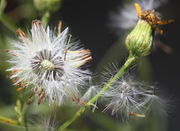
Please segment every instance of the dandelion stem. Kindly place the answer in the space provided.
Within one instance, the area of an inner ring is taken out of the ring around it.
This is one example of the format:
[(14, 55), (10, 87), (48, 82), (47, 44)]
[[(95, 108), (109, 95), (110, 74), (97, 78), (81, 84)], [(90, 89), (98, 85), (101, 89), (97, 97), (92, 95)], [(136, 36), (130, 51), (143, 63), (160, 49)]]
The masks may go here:
[(113, 75), (115, 76), (111, 78), (95, 96), (88, 101), (86, 105), (80, 108), (73, 117), (62, 125), (59, 129), (59, 131), (64, 131), (69, 125), (83, 114), (86, 110), (88, 108), (93, 105), (93, 103), (97, 101), (102, 94), (109, 89), (109, 87), (113, 85), (123, 74), (131, 68), (133, 64), (137, 61), (138, 57), (135, 56), (130, 54), (127, 60), (120, 70), (116, 73), (118, 74)]
[(5, 118), (7, 117), (0, 116), (0, 122), (13, 125), (19, 125), (18, 121), (10, 119), (11, 118)]

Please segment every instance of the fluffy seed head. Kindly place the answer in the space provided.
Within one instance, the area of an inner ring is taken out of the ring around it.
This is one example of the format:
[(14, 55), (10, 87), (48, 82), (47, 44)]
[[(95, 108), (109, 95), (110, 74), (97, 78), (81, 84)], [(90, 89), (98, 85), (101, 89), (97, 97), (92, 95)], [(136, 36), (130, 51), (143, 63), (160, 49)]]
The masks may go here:
[(15, 84), (19, 86), (19, 91), (26, 88), (30, 88), (32, 92), (39, 95), (38, 104), (46, 97), (51, 103), (54, 102), (60, 104), (64, 98), (70, 98), (74, 95), (76, 95), (79, 93), (78, 88), (84, 84), (90, 78), (89, 73), (90, 74), (88, 70), (82, 69), (80, 67), (85, 64), (92, 59), (90, 55), (90, 51), (79, 47), (77, 43), (72, 42), (69, 38), (68, 32), (68, 28), (61, 32), (60, 32), (56, 36), (49, 28), (45, 29), (39, 20), (34, 20), (32, 23), (31, 35), (27, 36), (21, 29), (16, 32), (19, 34), (21, 40), (12, 42), (13, 49), (8, 52), (11, 54), (11, 58), (8, 62), (12, 64), (12, 67), (7, 71), (11, 71), (11, 78)]
[(125, 116), (122, 118), (129, 118), (129, 116), (135, 116), (144, 117), (150, 106), (154, 100), (154, 98), (157, 98), (157, 96), (155, 96), (155, 90), (153, 86), (148, 86), (140, 82), (135, 81), (130, 77), (124, 77), (120, 79), (114, 84), (114, 85), (110, 87), (110, 90), (106, 91), (103, 97), (104, 100), (107, 104), (106, 109), (105, 107), (104, 111), (110, 110), (112, 111), (112, 115), (116, 114), (116, 115), (120, 113), (121, 116)]

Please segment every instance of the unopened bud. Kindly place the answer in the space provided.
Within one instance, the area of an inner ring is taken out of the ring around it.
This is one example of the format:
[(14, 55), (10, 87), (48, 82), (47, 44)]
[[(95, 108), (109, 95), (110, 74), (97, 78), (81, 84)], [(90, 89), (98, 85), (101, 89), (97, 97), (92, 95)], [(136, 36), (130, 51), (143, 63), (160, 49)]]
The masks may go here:
[(146, 56), (150, 54), (152, 50), (153, 33), (154, 29), (152, 27), (147, 21), (143, 20), (139, 20), (136, 26), (135, 27), (127, 37), (126, 40), (126, 46), (130, 53), (137, 56)]

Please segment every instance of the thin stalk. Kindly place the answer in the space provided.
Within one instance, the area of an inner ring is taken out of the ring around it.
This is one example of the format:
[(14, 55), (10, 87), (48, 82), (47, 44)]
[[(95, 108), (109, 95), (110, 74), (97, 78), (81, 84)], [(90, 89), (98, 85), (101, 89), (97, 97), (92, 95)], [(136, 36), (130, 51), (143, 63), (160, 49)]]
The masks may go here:
[(7, 117), (0, 116), (0, 122), (13, 125), (19, 125), (18, 121), (10, 119), (11, 118), (5, 118)]
[(86, 105), (80, 108), (71, 119), (64, 123), (59, 129), (59, 131), (63, 131), (73, 122), (83, 114), (86, 110), (88, 108), (93, 105), (93, 103), (97, 101), (102, 95), (106, 91), (111, 87), (109, 86), (112, 86), (124, 73), (128, 71), (137, 60), (138, 57), (134, 56), (130, 54), (124, 65), (122, 67), (117, 73), (118, 74), (113, 75), (115, 76), (111, 78), (95, 96), (88, 101)]
[(20, 100), (17, 100), (15, 108), (15, 112), (16, 112), (19, 124), (20, 125), (25, 127), (26, 131), (28, 131), (28, 128), (26, 116), (27, 112), (28, 106), (26, 102), (25, 101), (22, 107), (22, 102), (21, 104)]
[(28, 129), (28, 125), (26, 115), (28, 107), (27, 103), (24, 103), (22, 112), (23, 122), (22, 124), (25, 126), (26, 131), (30, 130)]
[(41, 19), (42, 22), (45, 27), (46, 27), (49, 21), (50, 17), (50, 12), (48, 11), (46, 11), (43, 15)]

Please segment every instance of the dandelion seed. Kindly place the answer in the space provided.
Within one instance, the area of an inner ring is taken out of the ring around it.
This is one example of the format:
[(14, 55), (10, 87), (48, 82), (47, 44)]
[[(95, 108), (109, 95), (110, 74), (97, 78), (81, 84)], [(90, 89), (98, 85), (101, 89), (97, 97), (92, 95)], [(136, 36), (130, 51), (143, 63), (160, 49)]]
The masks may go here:
[(31, 131), (57, 131), (57, 128), (59, 123), (56, 118), (56, 112), (55, 114), (53, 113), (54, 114), (49, 114), (38, 116), (37, 119), (30, 120), (32, 121), (30, 122), (34, 124), (30, 126), (28, 126), (29, 131), (30, 130)]
[(69, 94), (78, 94), (78, 86), (85, 84), (85, 81), (89, 79), (91, 73), (87, 70), (83, 70), (79, 67), (89, 62), (92, 59), (90, 55), (90, 51), (79, 47), (77, 43), (72, 42), (69, 38), (68, 32), (68, 28), (61, 32), (59, 32), (57, 36), (49, 30), (49, 26), (46, 31), (40, 21), (34, 20), (32, 23), (31, 36), (27, 36), (21, 29), (17, 31), (20, 37), (20, 41), (16, 41), (12, 42), (13, 49), (7, 52), (11, 54), (11, 58), (8, 62), (12, 64), (12, 67), (7, 70), (12, 72), (10, 78), (14, 80), (15, 86), (23, 82), (23, 88), (30, 88), (32, 91), (37, 92), (37, 89), (40, 89), (39, 102), (40, 104), (43, 98), (47, 98), (50, 102), (54, 102), (59, 104), (63, 102), (63, 98), (68, 97), (73, 97)]
[[(86, 103), (94, 96), (98, 94), (98, 92), (102, 89), (98, 86), (96, 85), (90, 85), (90, 87), (89, 87), (81, 98), (80, 100)], [(95, 109), (99, 108), (95, 105), (97, 105), (98, 101), (97, 101), (94, 103), (89, 104), (93, 107), (92, 110), (94, 113)]]
[(86, 101), (88, 101), (100, 91), (100, 88), (97, 86), (95, 86), (91, 85), (84, 94), (81, 98), (81, 100), (88, 102)]
[(158, 97), (156, 96), (155, 95), (154, 90), (155, 90), (153, 86), (148, 86), (143, 84), (143, 83), (135, 81), (130, 77), (124, 76), (124, 77), (120, 79), (112, 86), (111, 86), (109, 90), (105, 92), (102, 99), (107, 103), (106, 108), (105, 107), (104, 111), (110, 110), (112, 111), (112, 115), (118, 115), (120, 112), (120, 114), (122, 117), (123, 118), (129, 118), (129, 116), (144, 117), (145, 117), (145, 113), (149, 110), (152, 103), (155, 99), (153, 99)]

